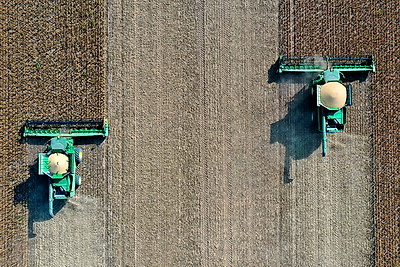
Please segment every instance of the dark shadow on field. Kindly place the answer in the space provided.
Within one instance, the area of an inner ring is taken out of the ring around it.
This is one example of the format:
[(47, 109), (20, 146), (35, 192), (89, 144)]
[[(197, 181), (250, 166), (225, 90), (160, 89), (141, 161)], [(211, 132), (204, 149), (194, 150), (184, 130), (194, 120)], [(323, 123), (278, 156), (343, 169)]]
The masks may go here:
[[(34, 222), (39, 222), (48, 220), (53, 218), (49, 214), (49, 178), (45, 176), (38, 175), (38, 165), (36, 160), (34, 164), (30, 166), (29, 173), (29, 178), (24, 182), (20, 184), (15, 187), (15, 197), (14, 201), (17, 203), (22, 203), (28, 206), (28, 237), (32, 238), (36, 236), (33, 225)], [(67, 202), (64, 200), (54, 200), (54, 214), (56, 215), (63, 207)]]
[(369, 75), (373, 75), (368, 72), (364, 71), (365, 72), (356, 71), (354, 72), (350, 72), (342, 73), (342, 82), (345, 83), (350, 83), (356, 81), (362, 82), (366, 81)]
[[(284, 173), (284, 183), (289, 183), (293, 180), (290, 176), (291, 159), (297, 160), (309, 157), (321, 144), (321, 135), (318, 131), (315, 113), (315, 103), (311, 93), (311, 89), (307, 85), (300, 90), (287, 105), (288, 105), (288, 114), (282, 119), (272, 124), (271, 127), (270, 143), (278, 142), (285, 146), (286, 150), (285, 152)], [(279, 84), (280, 90), (284, 90), (285, 84)]]
[(105, 140), (107, 138), (100, 136), (94, 136), (92, 137), (83, 137), (73, 138), (74, 140), (74, 145), (80, 146), (81, 145), (92, 145), (90, 144), (98, 145), (98, 146), (102, 144)]
[(280, 77), (278, 72), (279, 64), (279, 59), (277, 59), (274, 64), (271, 65), (268, 71), (268, 83), (271, 83), (278, 82), (278, 81)]

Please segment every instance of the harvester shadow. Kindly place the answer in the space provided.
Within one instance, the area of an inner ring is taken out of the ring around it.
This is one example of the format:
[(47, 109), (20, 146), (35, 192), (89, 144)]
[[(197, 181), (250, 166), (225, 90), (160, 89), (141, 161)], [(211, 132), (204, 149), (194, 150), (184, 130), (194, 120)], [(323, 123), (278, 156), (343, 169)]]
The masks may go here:
[[(300, 160), (308, 157), (321, 145), (321, 137), (317, 129), (317, 124), (313, 99), (311, 93), (311, 88), (305, 86), (298, 92), (288, 104), (288, 112), (284, 118), (276, 122), (271, 125), (270, 144), (278, 142), (285, 146), (285, 156), (283, 178), (283, 183), (288, 183), (292, 182), (294, 178), (290, 177), (290, 169), (292, 164), (292, 160)], [(285, 87), (283, 83), (280, 87)]]
[(100, 136), (94, 136), (90, 137), (74, 137), (74, 145), (89, 145), (93, 144), (98, 146), (102, 144), (105, 140), (107, 138)]
[[(36, 237), (34, 229), (34, 222), (39, 222), (48, 220), (52, 219), (49, 213), (49, 185), (47, 177), (38, 175), (38, 165), (36, 160), (34, 164), (30, 166), (29, 171), (29, 178), (24, 182), (16, 186), (14, 190), (15, 192), (15, 197), (14, 201), (18, 203), (22, 203), (27, 206), (28, 210), (28, 237), (31, 238)], [(57, 214), (63, 207), (67, 202), (64, 200), (55, 200), (54, 203), (54, 214)]]
[(365, 71), (363, 72), (356, 71), (354, 72), (348, 72), (344, 74), (342, 72), (342, 82), (345, 83), (349, 83), (357, 81), (361, 82), (365, 82), (370, 74), (371, 73), (369, 73)]

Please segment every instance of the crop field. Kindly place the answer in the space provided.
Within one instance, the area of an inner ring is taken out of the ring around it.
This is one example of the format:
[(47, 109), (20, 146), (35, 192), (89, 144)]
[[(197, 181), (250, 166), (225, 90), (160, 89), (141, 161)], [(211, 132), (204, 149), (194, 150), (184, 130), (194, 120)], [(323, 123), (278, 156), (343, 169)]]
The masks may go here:
[[(399, 195), (399, 79), (400, 59), (399, 36), (400, 10), (395, 0), (379, 1), (266, 0), (262, 1), (189, 0), (185, 1), (77, 0), (39, 1), (8, 1), (0, 6), (0, 133), (0, 266), (68, 266), (72, 261), (77, 266), (356, 266), (397, 266), (400, 240), (398, 219)], [(353, 106), (349, 108), (349, 123), (343, 133), (328, 136), (328, 157), (321, 158), (321, 136), (311, 123), (312, 105), (306, 85), (309, 79), (289, 80), (277, 76), (275, 62), (281, 55), (372, 54), (376, 60), (376, 73), (353, 81)], [(37, 175), (37, 154), (45, 149), (46, 138), (22, 140), (21, 128), (26, 120), (67, 120), (100, 119), (107, 117), (110, 122), (110, 136), (105, 140), (76, 140), (84, 152), (84, 162), (77, 168), (84, 181), (74, 198), (56, 206), (56, 216), (50, 219), (48, 215), (46, 189), (42, 178)]]
[(105, 32), (106, 19), (104, 3), (100, 1), (9, 1), (1, 4), (1, 90), (1, 158), (1, 176), (0, 181), (1, 193), (0, 259), (9, 266), (28, 262), (28, 220), (32, 226), (32, 206), (36, 187), (31, 183), (33, 175), (30, 171), (34, 162), (29, 159), (32, 146), (21, 143), (21, 128), (26, 120), (71, 120), (101, 118), (105, 116), (106, 104), (105, 93), (106, 75), (105, 61), (106, 37)]
[(397, 6), (396, 1), (336, 1), (332, 2), (316, 1), (287, 1), (281, 1), (280, 11), (281, 13), (280, 54), (371, 54), (375, 56), (377, 71), (373, 78), (371, 95), (372, 99), (372, 114), (363, 119), (370, 120), (369, 130), (372, 134), (373, 154), (373, 175), (372, 182), (374, 192), (372, 196), (374, 205), (375, 258), (377, 266), (394, 266), (399, 264), (398, 259), (400, 240), (400, 234), (398, 220), (398, 210), (400, 202), (398, 187), (399, 183), (399, 151), (398, 146), (399, 142), (398, 125), (399, 115), (397, 111), (400, 104), (399, 77), (397, 71), (400, 66), (399, 54), (400, 50), (399, 43), (400, 29), (398, 25), (400, 17), (400, 10)]

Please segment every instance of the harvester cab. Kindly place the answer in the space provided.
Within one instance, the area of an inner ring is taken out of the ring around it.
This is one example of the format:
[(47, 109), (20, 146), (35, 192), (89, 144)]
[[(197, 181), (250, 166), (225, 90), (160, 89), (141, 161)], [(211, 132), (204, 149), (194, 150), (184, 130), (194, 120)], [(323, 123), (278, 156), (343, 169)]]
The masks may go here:
[(83, 151), (81, 148), (74, 146), (74, 138), (81, 137), (93, 137), (97, 136), (104, 137), (108, 137), (108, 124), (107, 120), (99, 120), (97, 121), (27, 121), (23, 129), (23, 137), (51, 137), (44, 152), (38, 154), (38, 174), (44, 176), (48, 176), (49, 198), (49, 212), (50, 216), (54, 217), (54, 211), (53, 204), (54, 200), (65, 200), (71, 198), (75, 195), (75, 191), (81, 184), (81, 176), (77, 175), (76, 171), (78, 164), (82, 162), (83, 158)]
[(327, 134), (330, 133), (342, 132), (347, 122), (347, 107), (352, 105), (352, 85), (348, 84), (344, 85), (342, 80), (345, 72), (353, 72), (357, 73), (366, 72), (375, 72), (375, 66), (373, 57), (369, 55), (364, 55), (360, 56), (293, 56), (291, 57), (281, 56), (278, 62), (279, 66), (278, 73), (319, 73), (318, 77), (311, 81), (309, 85), (312, 95), (315, 99), (315, 104), (318, 123), (318, 129), (322, 134), (322, 156), (326, 156), (327, 150)]

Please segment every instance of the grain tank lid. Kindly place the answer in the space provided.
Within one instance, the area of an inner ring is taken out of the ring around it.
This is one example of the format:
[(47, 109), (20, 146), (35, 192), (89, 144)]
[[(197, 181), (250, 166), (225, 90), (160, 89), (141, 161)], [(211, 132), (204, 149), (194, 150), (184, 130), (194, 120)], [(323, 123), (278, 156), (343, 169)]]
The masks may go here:
[(60, 153), (53, 153), (48, 157), (48, 161), (49, 171), (54, 174), (63, 174), (67, 173), (69, 166), (69, 160), (67, 155)]
[(341, 108), (345, 105), (347, 96), (346, 90), (345, 86), (338, 82), (329, 82), (321, 86), (320, 96), (321, 102), (325, 107), (330, 108)]

